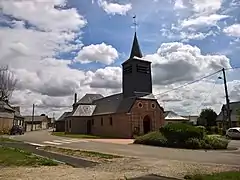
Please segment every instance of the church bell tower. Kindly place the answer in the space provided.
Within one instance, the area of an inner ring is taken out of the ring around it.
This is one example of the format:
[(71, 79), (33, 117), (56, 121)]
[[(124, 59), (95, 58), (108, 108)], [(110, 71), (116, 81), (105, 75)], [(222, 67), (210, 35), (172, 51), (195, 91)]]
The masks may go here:
[(122, 87), (124, 99), (125, 98), (139, 96), (137, 95), (142, 94), (147, 95), (152, 93), (152, 85), (151, 66), (151, 62), (147, 61), (142, 58), (143, 57), (138, 41), (136, 32), (135, 32), (131, 51), (129, 59), (122, 63)]

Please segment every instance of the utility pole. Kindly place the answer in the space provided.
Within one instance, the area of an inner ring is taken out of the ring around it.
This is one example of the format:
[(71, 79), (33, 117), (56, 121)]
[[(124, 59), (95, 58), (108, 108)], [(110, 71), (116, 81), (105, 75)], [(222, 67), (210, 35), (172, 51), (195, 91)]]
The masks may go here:
[(33, 126), (34, 118), (35, 104), (33, 104), (32, 111), (32, 118), (31, 131), (33, 131)]
[(227, 115), (229, 123), (229, 128), (233, 127), (232, 126), (231, 116), (230, 103), (230, 102), (228, 94), (227, 83), (225, 70), (223, 67), (222, 72), (223, 70), (223, 76), (225, 91), (226, 101), (227, 111)]

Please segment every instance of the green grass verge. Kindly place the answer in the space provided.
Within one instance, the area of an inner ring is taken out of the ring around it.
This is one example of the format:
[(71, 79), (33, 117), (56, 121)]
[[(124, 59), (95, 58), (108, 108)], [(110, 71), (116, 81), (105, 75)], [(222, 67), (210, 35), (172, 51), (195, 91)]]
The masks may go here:
[(110, 154), (103, 153), (91, 151), (77, 150), (71, 149), (61, 148), (50, 146), (46, 146), (41, 148), (39, 148), (44, 150), (47, 151), (54, 152), (66, 155), (74, 156), (78, 157), (87, 158), (106, 159), (104, 160), (109, 159), (121, 158), (121, 156), (114, 155)]
[(94, 139), (98, 139), (102, 137), (98, 136), (91, 135), (81, 134), (66, 134), (63, 132), (52, 132), (52, 135), (63, 137), (76, 138), (83, 138)]
[(184, 177), (184, 179), (195, 180), (240, 180), (240, 173), (239, 171), (237, 172), (225, 172), (217, 173), (206, 175), (188, 175)]
[(14, 148), (4, 147), (0, 146), (0, 166), (55, 166), (59, 164), (51, 159), (39, 157), (28, 152), (24, 151), (20, 149)]
[(19, 141), (5, 137), (0, 137), (0, 142), (21, 142)]

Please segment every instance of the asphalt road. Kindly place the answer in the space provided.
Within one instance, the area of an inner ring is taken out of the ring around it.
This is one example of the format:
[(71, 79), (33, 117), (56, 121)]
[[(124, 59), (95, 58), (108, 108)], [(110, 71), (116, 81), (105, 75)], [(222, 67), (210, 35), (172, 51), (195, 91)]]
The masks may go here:
[[(62, 137), (52, 136), (49, 132), (45, 131), (38, 131), (34, 132), (29, 132), (23, 135), (19, 136), (13, 136), (14, 139), (36, 144), (45, 145), (50, 145), (57, 146), (65, 148), (69, 148), (89, 150), (101, 152), (105, 153), (109, 153), (127, 156), (132, 156), (140, 158), (153, 158), (169, 160), (185, 161), (199, 163), (204, 163), (209, 164), (207, 163), (234, 165), (240, 166), (240, 151), (214, 151), (194, 150), (190, 150), (167, 148), (155, 147), (139, 145), (128, 145), (108, 143), (87, 141), (87, 139), (74, 139)], [(231, 141), (229, 147), (236, 147), (240, 148), (240, 141)]]

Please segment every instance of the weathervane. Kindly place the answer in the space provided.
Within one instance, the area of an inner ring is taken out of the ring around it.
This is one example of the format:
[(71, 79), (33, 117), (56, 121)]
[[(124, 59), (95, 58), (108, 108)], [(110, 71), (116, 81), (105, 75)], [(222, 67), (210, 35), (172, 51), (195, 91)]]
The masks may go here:
[(136, 21), (136, 15), (134, 15), (133, 18), (133, 22), (135, 33), (137, 30), (137, 25), (138, 25)]

